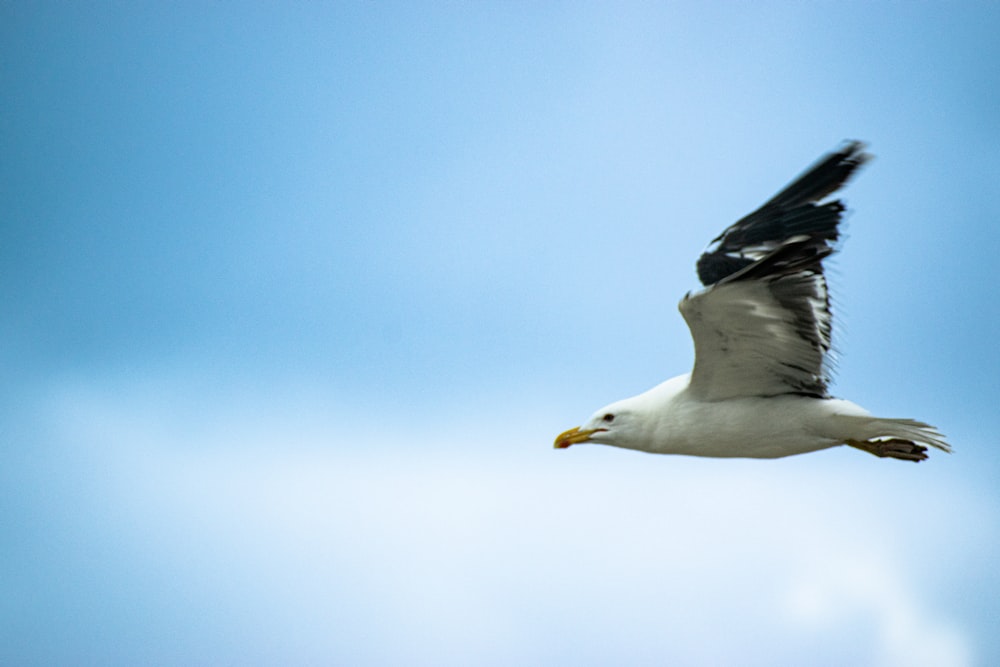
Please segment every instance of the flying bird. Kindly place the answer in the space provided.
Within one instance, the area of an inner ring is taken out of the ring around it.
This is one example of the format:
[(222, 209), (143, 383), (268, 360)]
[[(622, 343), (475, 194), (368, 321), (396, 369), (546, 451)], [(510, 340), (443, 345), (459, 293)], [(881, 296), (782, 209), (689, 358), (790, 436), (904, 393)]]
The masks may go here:
[(844, 205), (840, 200), (828, 201), (870, 157), (856, 140), (823, 157), (769, 201), (722, 232), (698, 259), (696, 269), (704, 289), (685, 295), (678, 305), (694, 340), (695, 360), (692, 372), (669, 380), (639, 395), (620, 400), (598, 410), (583, 424), (557, 436), (554, 447), (561, 449), (582, 443), (595, 443), (654, 453), (717, 457), (777, 458), (847, 445), (875, 455), (916, 462), (927, 458), (927, 445), (950, 453), (951, 447), (933, 426), (909, 419), (875, 417), (855, 403), (829, 395), (832, 316), (822, 261), (835, 251)]

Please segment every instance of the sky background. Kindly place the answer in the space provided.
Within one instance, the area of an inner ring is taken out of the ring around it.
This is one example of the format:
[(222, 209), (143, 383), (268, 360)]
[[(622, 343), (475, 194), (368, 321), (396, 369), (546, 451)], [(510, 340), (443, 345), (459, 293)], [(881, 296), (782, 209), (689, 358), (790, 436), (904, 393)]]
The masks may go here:
[[(0, 663), (14, 665), (778, 665), (1000, 665), (1000, 442), (997, 257), (1000, 246), (1000, 7), (995, 3), (384, 3), (2, 2), (0, 20)], [(841, 448), (776, 462), (660, 457), (596, 446), (553, 451), (552, 438), (607, 403), (689, 370), (693, 347), (675, 302), (696, 284), (693, 261), (716, 233), (767, 199), (820, 155), (856, 137), (878, 157), (849, 185), (847, 241), (830, 266), (840, 360), (833, 390), (880, 415), (924, 419), (942, 428), (956, 449), (916, 466)]]

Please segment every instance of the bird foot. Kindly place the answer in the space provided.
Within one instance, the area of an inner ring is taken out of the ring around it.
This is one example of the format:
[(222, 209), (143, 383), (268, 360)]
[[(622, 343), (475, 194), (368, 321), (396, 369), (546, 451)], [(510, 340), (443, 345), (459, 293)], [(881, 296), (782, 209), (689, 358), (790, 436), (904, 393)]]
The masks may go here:
[(882, 458), (892, 458), (916, 462), (922, 461), (928, 458), (926, 447), (904, 439), (892, 438), (891, 439), (863, 441), (848, 440), (846, 444)]

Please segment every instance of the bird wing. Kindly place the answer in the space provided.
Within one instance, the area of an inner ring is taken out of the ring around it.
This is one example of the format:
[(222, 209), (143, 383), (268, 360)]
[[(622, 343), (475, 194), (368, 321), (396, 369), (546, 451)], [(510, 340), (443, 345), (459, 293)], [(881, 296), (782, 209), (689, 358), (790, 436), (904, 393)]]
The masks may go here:
[(704, 400), (723, 400), (737, 397), (794, 394), (827, 397), (832, 320), (822, 261), (833, 252), (844, 207), (841, 201), (821, 202), (824, 197), (838, 190), (869, 157), (859, 142), (851, 142), (839, 151), (824, 157), (761, 207), (723, 231), (700, 257), (696, 269), (706, 289), (686, 296), (678, 306), (694, 338), (696, 360), (688, 389)]

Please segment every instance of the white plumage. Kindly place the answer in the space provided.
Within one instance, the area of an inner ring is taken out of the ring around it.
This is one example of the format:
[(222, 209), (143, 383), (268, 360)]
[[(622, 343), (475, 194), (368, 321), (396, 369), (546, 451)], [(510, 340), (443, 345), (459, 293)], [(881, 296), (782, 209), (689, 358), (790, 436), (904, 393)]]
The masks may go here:
[(874, 417), (853, 402), (831, 397), (828, 391), (832, 320), (822, 261), (833, 252), (843, 208), (841, 201), (821, 201), (838, 190), (869, 157), (859, 142), (851, 142), (841, 150), (824, 157), (759, 209), (726, 229), (697, 261), (698, 274), (706, 289), (684, 297), (678, 307), (689, 327), (696, 347), (693, 372), (667, 381), (642, 394), (616, 402), (599, 410), (583, 425), (559, 434), (554, 445), (559, 449), (587, 442), (657, 453), (718, 457), (776, 458), (847, 444), (879, 456), (918, 461), (927, 458), (926, 445), (951, 451), (943, 436), (929, 425), (913, 420)]

